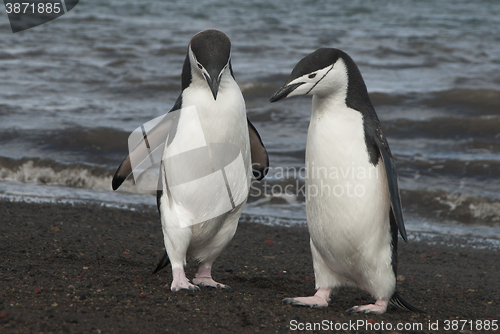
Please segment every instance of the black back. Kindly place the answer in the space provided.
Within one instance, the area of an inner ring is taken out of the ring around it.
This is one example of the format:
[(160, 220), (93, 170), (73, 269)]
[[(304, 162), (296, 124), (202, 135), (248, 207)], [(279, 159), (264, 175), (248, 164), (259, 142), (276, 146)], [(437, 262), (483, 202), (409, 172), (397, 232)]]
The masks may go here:
[(367, 87), (357, 66), (350, 56), (344, 52), (337, 50), (340, 54), (347, 68), (348, 76), (348, 86), (346, 100), (346, 104), (348, 107), (358, 111), (363, 115), (363, 121), (365, 137), (365, 141), (371, 163), (375, 166), (379, 162), (380, 154), (378, 147), (372, 138), (378, 138), (392, 159), (392, 156), (385, 137), (382, 131), (380, 122), (373, 107), (367, 91)]

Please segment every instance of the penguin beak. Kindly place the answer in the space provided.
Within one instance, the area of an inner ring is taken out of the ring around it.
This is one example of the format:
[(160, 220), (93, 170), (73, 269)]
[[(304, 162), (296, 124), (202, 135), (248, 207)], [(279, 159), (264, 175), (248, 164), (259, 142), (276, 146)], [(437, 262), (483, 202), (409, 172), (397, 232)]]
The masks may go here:
[(276, 102), (286, 98), (290, 93), (300, 86), (304, 84), (304, 82), (300, 82), (302, 83), (298, 83), (290, 85), (285, 85), (282, 87), (270, 98), (270, 102)]
[(222, 76), (220, 75), (219, 77), (219, 73), (211, 73), (211, 78), (207, 76), (205, 76), (205, 78), (210, 88), (213, 95), (215, 101), (217, 98), (218, 92), (221, 79)]

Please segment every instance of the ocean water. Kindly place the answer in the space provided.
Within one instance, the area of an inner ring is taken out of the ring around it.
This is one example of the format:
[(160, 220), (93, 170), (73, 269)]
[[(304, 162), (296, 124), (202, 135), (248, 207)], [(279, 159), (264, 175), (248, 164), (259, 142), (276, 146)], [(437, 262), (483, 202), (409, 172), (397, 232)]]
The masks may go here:
[(156, 205), (147, 178), (137, 185), (128, 180), (117, 193), (111, 190), (112, 175), (127, 153), (127, 137), (136, 127), (170, 110), (180, 92), (180, 74), (188, 42), (195, 33), (212, 27), (224, 31), (232, 39), (232, 62), (234, 73), (246, 100), (248, 115), (259, 131), (270, 154), (272, 172), (262, 183), (254, 185), (245, 212), (245, 219), (270, 224), (303, 224), (305, 220), (304, 198), (299, 192), (283, 193), (278, 189), (301, 189), (303, 178), (297, 171), (304, 167), (305, 144), (312, 100), (305, 96), (270, 105), (269, 97), (278, 89), (301, 58), (320, 47), (334, 47), (346, 51), (358, 64), (394, 155), (400, 178), (401, 194), (407, 226), (411, 238), (431, 239), (437, 235), (461, 235), (467, 243), (500, 249), (500, 2), (493, 0), (459, 1), (300, 1), (296, 0), (258, 1), (150, 1), (110, 0), (105, 2), (81, 1), (71, 12), (56, 20), (24, 32), (12, 34), (5, 10), (0, 10), (0, 197), (14, 200), (68, 202), (93, 202), (130, 209)]

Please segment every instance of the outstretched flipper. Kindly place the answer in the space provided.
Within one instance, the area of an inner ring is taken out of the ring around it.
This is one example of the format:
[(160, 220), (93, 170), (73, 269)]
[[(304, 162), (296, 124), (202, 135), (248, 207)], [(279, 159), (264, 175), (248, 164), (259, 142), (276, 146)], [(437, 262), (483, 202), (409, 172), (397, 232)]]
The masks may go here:
[(121, 185), (128, 177), (132, 172), (132, 169), (129, 155), (127, 155), (127, 156), (122, 162), (116, 171), (113, 177), (112, 182), (112, 188), (113, 190), (117, 190)]
[(113, 190), (118, 189), (121, 185), (133, 172), (133, 167), (131, 161), (131, 155), (133, 156), (136, 163), (136, 167), (141, 164), (139, 162), (149, 159), (150, 155), (166, 142), (168, 137), (170, 143), (174, 138), (178, 117), (172, 117), (170, 113), (177, 110), (181, 109), (182, 101), (182, 95), (180, 95), (171, 110), (150, 130), (147, 133), (142, 125), (142, 140), (135, 144), (134, 148), (119, 166), (114, 175), (112, 182), (112, 186)]
[[(176, 119), (171, 117), (166, 117), (147, 133), (143, 132), (143, 137), (144, 145), (137, 144), (130, 154), (122, 162), (115, 173), (112, 182), (112, 186), (113, 190), (118, 189), (125, 180), (133, 173), (133, 169), (130, 156), (134, 155), (134, 161), (143, 161), (149, 158), (152, 152), (165, 143), (168, 136), (168, 142), (172, 141), (174, 136)], [(264, 178), (268, 171), (269, 167), (269, 160), (267, 151), (256, 129), (247, 117), (251, 151), (252, 168), (254, 177), (259, 181)], [(178, 102), (170, 112), (177, 110), (181, 107), (176, 107)]]

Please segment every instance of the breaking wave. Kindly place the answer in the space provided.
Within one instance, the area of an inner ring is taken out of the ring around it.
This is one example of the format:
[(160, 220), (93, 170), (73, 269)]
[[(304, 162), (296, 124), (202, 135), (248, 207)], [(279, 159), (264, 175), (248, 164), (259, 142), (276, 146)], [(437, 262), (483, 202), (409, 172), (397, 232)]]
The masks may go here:
[[(0, 181), (28, 183), (44, 185), (99, 190), (107, 190), (112, 191), (111, 184), (112, 179), (115, 169), (110, 169), (84, 164), (63, 164), (51, 160), (34, 158), (13, 159), (2, 157), (0, 159)], [(154, 194), (156, 189), (157, 180), (155, 174), (145, 173), (136, 185), (131, 179), (124, 182), (120, 188), (121, 192), (136, 194)]]

